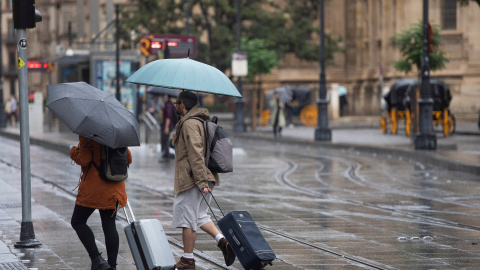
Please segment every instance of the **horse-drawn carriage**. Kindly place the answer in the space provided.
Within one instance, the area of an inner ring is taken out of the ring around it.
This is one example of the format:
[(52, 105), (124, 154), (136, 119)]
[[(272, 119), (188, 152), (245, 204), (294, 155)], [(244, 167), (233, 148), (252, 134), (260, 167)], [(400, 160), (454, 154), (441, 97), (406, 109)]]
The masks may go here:
[[(392, 134), (397, 134), (399, 121), (404, 120), (406, 136), (410, 136), (412, 125), (412, 121), (415, 117), (416, 106), (419, 95), (420, 82), (412, 79), (402, 79), (396, 81), (392, 86), (389, 91), (383, 98), (385, 102), (383, 108), (382, 115), (380, 121), (382, 132), (387, 133), (389, 127)], [(455, 118), (449, 109), (449, 105), (452, 98), (448, 87), (442, 80), (432, 79), (430, 81), (431, 96), (433, 100), (432, 118), (434, 126), (442, 125), (444, 137), (454, 133), (455, 129)]]

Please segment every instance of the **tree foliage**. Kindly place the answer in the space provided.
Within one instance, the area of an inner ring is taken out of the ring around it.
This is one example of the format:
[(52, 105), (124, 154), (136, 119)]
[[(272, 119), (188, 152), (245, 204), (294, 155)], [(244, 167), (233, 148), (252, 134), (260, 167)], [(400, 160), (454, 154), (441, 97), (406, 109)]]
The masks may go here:
[(480, 0), (457, 0), (460, 4), (460, 5), (464, 6), (469, 4), (470, 1), (474, 2), (472, 1), (475, 1), (480, 7)]
[[(128, 42), (130, 37), (127, 33), (134, 29), (139, 35), (146, 34), (185, 34), (185, 27), (184, 27), (187, 2), (190, 2), (191, 15), (190, 24), (190, 34), (197, 36), (197, 60), (208, 63), (223, 71), (229, 69), (231, 64), (231, 53), (236, 50), (237, 45), (236, 34), (236, 0), (129, 0), (131, 8), (122, 12), (122, 38)], [(241, 0), (241, 35), (246, 41), (242, 44), (258, 44), (260, 39), (263, 51), (275, 51), (276, 62), (287, 53), (294, 53), (298, 58), (310, 61), (318, 61), (319, 50), (318, 37), (318, 26), (313, 25), (318, 19), (318, 0), (305, 0), (301, 1), (289, 0), (285, 6), (279, 6), (275, 0)], [(326, 60), (333, 59), (334, 52), (342, 52), (345, 50), (340, 47), (341, 37), (332, 37), (326, 34)], [(242, 46), (241, 50), (252, 50)]]
[[(420, 72), (422, 66), (423, 44), (423, 23), (421, 21), (413, 25), (408, 29), (400, 33), (396, 33), (390, 40), (394, 48), (398, 48), (404, 58), (394, 63), (395, 69), (407, 73), (411, 71), (414, 65)], [(432, 71), (442, 69), (448, 61), (446, 57), (446, 52), (442, 51), (440, 48), (441, 39), (439, 33), (439, 26), (433, 24), (433, 52), (429, 54), (429, 58), (430, 68)]]
[(276, 52), (273, 50), (268, 49), (267, 43), (265, 39), (255, 39), (247, 40), (247, 38), (242, 38), (242, 46), (243, 50), (247, 52), (248, 58), (248, 80), (253, 81), (257, 75), (265, 74), (269, 74), (273, 68), (277, 66), (278, 58)]

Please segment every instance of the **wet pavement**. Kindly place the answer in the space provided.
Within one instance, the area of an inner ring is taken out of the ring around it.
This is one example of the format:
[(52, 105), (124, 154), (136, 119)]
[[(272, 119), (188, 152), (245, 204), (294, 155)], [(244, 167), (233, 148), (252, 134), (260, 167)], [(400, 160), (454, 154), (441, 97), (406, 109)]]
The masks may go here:
[[(478, 269), (480, 258), (480, 195), (480, 136), (474, 122), (458, 123), (458, 134), (445, 138), (438, 136), (438, 147), (436, 151), (412, 150), (410, 138), (400, 135), (382, 134), (374, 124), (361, 126), (357, 120), (353, 123), (332, 123), (332, 142), (317, 142), (313, 140), (314, 128), (303, 127), (285, 128), (282, 139), (273, 139), (269, 127), (244, 134), (230, 134), (234, 143), (234, 173), (221, 175), (221, 186), (215, 189), (214, 193), (223, 211), (248, 210), (278, 257), (273, 266), (266, 269)], [(0, 199), (0, 269), (89, 269), (90, 265), (86, 252), (70, 226), (70, 220), (80, 168), (71, 164), (67, 152), (71, 144), (77, 144), (75, 134), (44, 133), (31, 135), (32, 215), (36, 238), (42, 245), (36, 248), (20, 249), (12, 247), (19, 239), (21, 216), (20, 154), (17, 129), (10, 129), (0, 131), (0, 183), (2, 187)], [(171, 163), (158, 163), (159, 154), (154, 144), (131, 148), (134, 158), (127, 182), (127, 192), (137, 219), (156, 218), (160, 220), (168, 235), (174, 255), (177, 259), (181, 256), (181, 231), (171, 227), (173, 159)], [(199, 232), (195, 252), (198, 269), (224, 269), (221, 252), (216, 248), (214, 240)], [(117, 269), (135, 269), (123, 231), (126, 224), (121, 211), (117, 224), (121, 243)], [(106, 254), (98, 213), (89, 220), (101, 251)], [(239, 262), (228, 269), (242, 269)], [(221, 217), (220, 211), (214, 206), (215, 213)]]

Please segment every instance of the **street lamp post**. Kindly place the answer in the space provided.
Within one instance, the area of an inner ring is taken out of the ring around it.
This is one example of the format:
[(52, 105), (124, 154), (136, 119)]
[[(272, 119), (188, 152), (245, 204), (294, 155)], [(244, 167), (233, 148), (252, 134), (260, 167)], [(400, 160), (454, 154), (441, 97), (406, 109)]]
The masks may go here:
[(418, 100), (419, 110), (419, 133), (417, 133), (414, 141), (415, 149), (436, 149), (436, 136), (433, 130), (432, 115), (433, 105), (433, 101), (431, 97), (430, 80), (430, 71), (428, 50), (429, 46), (428, 42), (428, 30), (429, 26), (428, 15), (428, 0), (423, 0), (423, 55), (423, 60), (421, 72), (422, 81), (420, 91), (420, 99)]
[[(243, 107), (244, 99), (242, 98), (236, 98), (235, 105), (236, 108), (234, 124), (233, 128), (234, 132), (246, 132), (246, 125), (244, 121), (244, 111)], [(240, 0), (236, 0), (236, 19), (237, 27), (236, 32), (237, 46), (237, 50), (240, 51), (241, 47), (241, 32), (240, 9)], [(237, 88), (240, 94), (242, 94), (242, 80), (241, 76), (237, 76)]]
[(120, 36), (119, 29), (119, 6), (117, 3), (116, 8), (116, 55), (116, 99), (120, 101), (121, 101), (120, 84), (120, 69), (119, 64), (120, 60), (119, 51), (120, 50), (119, 45), (119, 34)]
[(328, 127), (328, 112), (327, 107), (329, 102), (326, 98), (326, 92), (325, 65), (325, 48), (324, 44), (325, 40), (324, 35), (324, 0), (319, 0), (320, 14), (320, 50), (319, 54), (320, 66), (320, 72), (319, 99), (317, 100), (318, 116), (318, 125), (315, 131), (315, 140), (331, 141), (331, 131)]
[[(2, 41), (2, 35), (1, 31), (2, 27), (2, 12), (0, 8), (0, 129), (1, 128), (5, 128), (7, 124), (6, 121), (6, 116), (4, 108), (5, 105), (4, 102), (3, 79), (3, 69), (2, 46), (3, 48)], [(2, 6), (2, 1), (0, 0), (0, 7)]]

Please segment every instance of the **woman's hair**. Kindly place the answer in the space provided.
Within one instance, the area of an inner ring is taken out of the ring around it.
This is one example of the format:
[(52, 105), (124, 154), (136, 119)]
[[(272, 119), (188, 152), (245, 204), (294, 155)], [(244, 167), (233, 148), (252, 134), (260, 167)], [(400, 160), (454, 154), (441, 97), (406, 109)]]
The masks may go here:
[(197, 96), (195, 93), (188, 91), (183, 91), (179, 93), (177, 100), (177, 101), (182, 103), (184, 104), (187, 111), (189, 111), (197, 104), (198, 100)]

